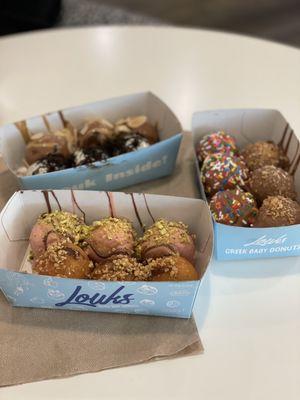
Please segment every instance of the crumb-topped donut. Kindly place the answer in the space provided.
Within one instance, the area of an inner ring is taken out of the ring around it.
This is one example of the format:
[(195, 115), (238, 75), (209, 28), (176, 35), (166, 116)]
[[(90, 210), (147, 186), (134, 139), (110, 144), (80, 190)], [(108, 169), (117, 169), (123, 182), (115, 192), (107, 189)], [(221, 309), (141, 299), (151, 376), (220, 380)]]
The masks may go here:
[(296, 198), (296, 194), (295, 189), (293, 176), (292, 176), (282, 169), (274, 166), (268, 165), (253, 171), (247, 184), (250, 192), (254, 195), (257, 201), (261, 202), (269, 196), (278, 196), (278, 195), (294, 199)]
[(148, 280), (151, 276), (151, 270), (149, 266), (143, 264), (138, 262), (135, 258), (126, 256), (119, 255), (108, 260), (101, 264), (97, 264), (92, 274), (92, 279), (98, 280), (119, 281), (143, 281)]
[(199, 275), (194, 266), (186, 259), (182, 257), (178, 256), (168, 256), (149, 260), (147, 265), (152, 271), (152, 281), (182, 281), (197, 280), (199, 279)]
[(89, 259), (84, 251), (78, 246), (67, 241), (61, 241), (48, 246), (47, 250), (34, 260), (33, 265), (33, 271), (39, 274), (44, 275), (56, 276), (68, 278), (84, 279), (89, 277), (94, 267), (93, 263)]
[(284, 154), (282, 149), (272, 141), (256, 141), (258, 142), (248, 144), (241, 152), (241, 154), (244, 158), (246, 163), (250, 170), (254, 170), (262, 167), (268, 165), (272, 165), (276, 167), (280, 167), (284, 169), (288, 169), (289, 165), (289, 161), (288, 157)]
[(298, 203), (290, 198), (286, 198), (282, 196), (271, 196), (266, 198), (263, 202), (261, 207), (259, 210), (256, 220), (254, 224), (255, 227), (267, 227), (286, 226), (298, 224), (300, 223), (300, 207)]

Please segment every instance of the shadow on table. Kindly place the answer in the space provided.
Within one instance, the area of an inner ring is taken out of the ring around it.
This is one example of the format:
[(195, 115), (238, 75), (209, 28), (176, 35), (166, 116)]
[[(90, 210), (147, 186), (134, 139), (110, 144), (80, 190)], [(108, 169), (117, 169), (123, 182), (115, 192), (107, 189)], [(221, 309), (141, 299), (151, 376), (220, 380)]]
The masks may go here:
[(278, 277), (283, 277), (289, 275), (295, 275), (300, 273), (300, 257), (284, 257), (280, 258), (249, 260), (225, 261), (218, 261), (214, 258), (211, 264), (210, 271), (213, 275), (218, 275), (230, 278), (241, 278), (250, 279)]
[(6, 323), (26, 328), (34, 327), (37, 329), (48, 329), (60, 331), (64, 330), (76, 332), (96, 332), (99, 334), (105, 334), (108, 330), (110, 334), (139, 335), (143, 333), (155, 335), (164, 333), (167, 334), (181, 335), (185, 331), (191, 332), (195, 331), (195, 323), (192, 319), (188, 319), (142, 315), (138, 315), (122, 313), (118, 314), (115, 313), (63, 310), (40, 308), (12, 307), (5, 298), (0, 288), (0, 323)]

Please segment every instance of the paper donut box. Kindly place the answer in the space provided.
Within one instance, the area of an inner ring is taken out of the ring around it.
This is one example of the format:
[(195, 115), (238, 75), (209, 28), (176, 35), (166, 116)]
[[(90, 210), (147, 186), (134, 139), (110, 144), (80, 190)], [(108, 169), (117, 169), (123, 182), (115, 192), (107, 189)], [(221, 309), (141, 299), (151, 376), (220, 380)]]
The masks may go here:
[(151, 123), (157, 126), (159, 133), (160, 141), (144, 149), (110, 158), (106, 161), (93, 163), (93, 164), (40, 175), (19, 177), (20, 186), (24, 189), (64, 189), (115, 190), (146, 181), (169, 175), (173, 172), (182, 136), (182, 129), (178, 120), (168, 106), (152, 93), (148, 92), (109, 99), (49, 113), (44, 116), (39, 116), (0, 127), (1, 151), (7, 167), (15, 174), (18, 167), (23, 165), (25, 151), (24, 128), (31, 134), (48, 131), (45, 122), (45, 116), (52, 130), (62, 129), (64, 120), (69, 121), (74, 126), (80, 128), (88, 120), (104, 118), (114, 122), (123, 117), (141, 115), (146, 115)]
[[(19, 191), (12, 196), (0, 214), (0, 238), (2, 249), (0, 253), (0, 287), (7, 299), (13, 306), (47, 308), (120, 313), (155, 315), (186, 318), (191, 316), (194, 301), (202, 278), (207, 268), (212, 253), (213, 243), (213, 229), (209, 210), (204, 200), (156, 195), (131, 194), (88, 191), (54, 190), (56, 191)], [(31, 267), (26, 255), (28, 251), (28, 240), (32, 227), (40, 214), (50, 210), (60, 209), (78, 214), (85, 217), (87, 223), (110, 215), (110, 204), (114, 202), (114, 215), (130, 219), (138, 233), (142, 234), (139, 218), (146, 227), (153, 223), (152, 217), (156, 219), (160, 217), (170, 220), (181, 221), (187, 224), (191, 232), (196, 234), (196, 266), (201, 280), (176, 282), (135, 281), (131, 282), (115, 282), (54, 277), (40, 275), (29, 273)]]
[[(299, 197), (300, 191), (300, 170), (298, 166), (300, 159), (299, 141), (286, 120), (279, 111), (267, 109), (226, 109), (224, 110), (216, 110), (194, 113), (192, 121), (192, 128), (194, 145), (206, 134), (222, 130), (230, 134), (236, 139), (238, 147), (241, 148), (250, 143), (260, 140), (266, 141), (270, 140), (281, 145), (292, 163), (291, 170), (295, 170), (294, 174), (296, 190)], [(300, 255), (300, 225), (264, 228), (250, 228), (224, 225), (214, 221), (215, 256), (219, 260), (229, 260), (296, 256)], [(197, 176), (201, 198), (206, 199), (201, 179), (199, 166), (197, 161)]]

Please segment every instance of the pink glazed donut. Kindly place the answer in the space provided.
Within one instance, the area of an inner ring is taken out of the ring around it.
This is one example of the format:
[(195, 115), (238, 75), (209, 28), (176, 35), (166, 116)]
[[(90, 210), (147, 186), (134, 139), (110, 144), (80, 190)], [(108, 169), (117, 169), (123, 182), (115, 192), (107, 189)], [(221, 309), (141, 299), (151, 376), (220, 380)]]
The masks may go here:
[(106, 262), (111, 256), (122, 255), (132, 256), (134, 252), (134, 244), (136, 235), (131, 222), (126, 219), (109, 217), (101, 220), (94, 223), (94, 229), (90, 234), (87, 240), (88, 245), (86, 251), (91, 260), (99, 264)]
[(154, 259), (166, 256), (175, 255), (179, 255), (194, 264), (195, 252), (195, 246), (193, 236), (188, 231), (188, 227), (181, 222), (168, 221), (161, 219), (154, 223), (151, 227), (146, 230), (142, 238), (139, 239), (137, 243), (136, 250), (137, 256), (142, 259), (148, 259), (152, 258)]
[(53, 211), (55, 212), (43, 214), (38, 220), (33, 227), (30, 235), (29, 242), (34, 256), (38, 256), (43, 252), (47, 250), (48, 246), (64, 239), (65, 240), (78, 244), (85, 240), (86, 237), (90, 231), (90, 227), (84, 224), (82, 220), (77, 215), (63, 211)]

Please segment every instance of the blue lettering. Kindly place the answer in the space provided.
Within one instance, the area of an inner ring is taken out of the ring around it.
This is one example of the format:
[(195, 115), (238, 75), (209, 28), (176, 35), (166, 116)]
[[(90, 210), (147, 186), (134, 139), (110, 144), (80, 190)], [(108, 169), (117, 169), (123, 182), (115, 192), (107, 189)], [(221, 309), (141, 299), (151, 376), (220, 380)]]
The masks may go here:
[(89, 296), (88, 294), (81, 294), (77, 296), (75, 300), (77, 302), (75, 303), (80, 303), (80, 304), (84, 303), (91, 298)]
[[(105, 299), (99, 304), (107, 304), (112, 301), (114, 305), (115, 304), (118, 304), (119, 301), (118, 300), (122, 297), (120, 296), (116, 296), (117, 294), (125, 288), (125, 286), (120, 286), (118, 289)], [(106, 297), (105, 295), (104, 297)]]
[(75, 304), (85, 305), (89, 307), (97, 307), (97, 305), (105, 305), (110, 303), (126, 305), (127, 304), (134, 300), (133, 294), (126, 294), (120, 295), (120, 293), (126, 286), (121, 286), (110, 295), (109, 296), (105, 295), (100, 295), (99, 293), (95, 293), (93, 296), (89, 296), (89, 294), (84, 293), (80, 293), (82, 289), (82, 286), (77, 286), (74, 291), (69, 297), (66, 301), (54, 304), (59, 308), (69, 304)]
[(75, 290), (71, 295), (65, 302), (57, 303), (54, 305), (61, 307), (59, 306), (63, 306), (67, 304), (72, 304), (72, 300), (77, 296), (80, 291), (82, 287), (81, 286), (77, 286)]
[(99, 293), (96, 293), (95, 295), (91, 297), (89, 301), (92, 305), (96, 305), (99, 302), (100, 305), (101, 303), (106, 297), (105, 295), (101, 295), (101, 297)]
[(119, 302), (119, 304), (129, 304), (131, 300), (134, 300), (133, 295), (134, 294), (125, 294), (124, 296), (123, 294), (123, 300), (122, 298)]

